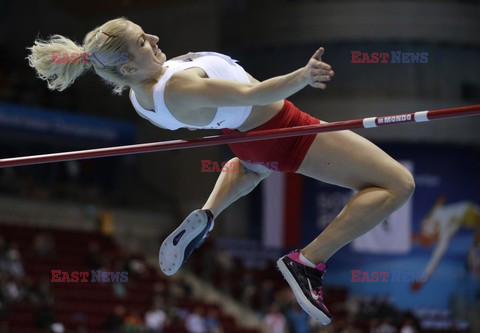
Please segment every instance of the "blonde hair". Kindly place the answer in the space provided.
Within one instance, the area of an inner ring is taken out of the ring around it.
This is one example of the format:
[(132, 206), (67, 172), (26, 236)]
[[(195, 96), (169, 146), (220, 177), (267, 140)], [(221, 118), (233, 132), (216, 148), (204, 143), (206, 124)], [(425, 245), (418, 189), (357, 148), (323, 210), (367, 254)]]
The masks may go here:
[[(113, 87), (113, 92), (120, 95), (129, 84), (128, 78), (123, 75), (120, 70), (120, 63), (114, 59), (109, 60), (104, 58), (100, 61), (92, 61), (92, 57), (94, 53), (107, 54), (127, 54), (128, 61), (133, 60), (128, 50), (128, 46), (124, 39), (128, 28), (129, 20), (124, 17), (111, 20), (89, 32), (84, 38), (83, 45), (79, 45), (70, 39), (58, 34), (50, 36), (48, 40), (37, 39), (32, 47), (27, 48), (32, 52), (27, 57), (30, 66), (36, 70), (38, 77), (46, 81), (49, 89), (54, 90), (63, 91), (72, 84), (75, 80), (89, 69), (93, 67), (95, 71), (105, 82)], [(54, 61), (53, 52), (60, 52), (61, 55), (67, 54), (67, 57), (71, 55), (71, 61)], [(89, 54), (88, 61), (81, 55)]]

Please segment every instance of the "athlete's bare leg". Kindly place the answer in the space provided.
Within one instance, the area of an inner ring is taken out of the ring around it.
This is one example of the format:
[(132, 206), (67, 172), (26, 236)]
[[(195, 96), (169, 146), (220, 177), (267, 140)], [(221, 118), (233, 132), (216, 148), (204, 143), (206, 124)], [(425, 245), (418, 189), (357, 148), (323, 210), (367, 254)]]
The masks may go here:
[(236, 158), (230, 160), (228, 166), (220, 174), (213, 190), (210, 196), (202, 209), (211, 211), (194, 210), (162, 243), (159, 253), (159, 264), (163, 273), (170, 276), (176, 273), (185, 263), (194, 250), (201, 245), (212, 229), (214, 224), (213, 219), (219, 215), (222, 211), (236, 200), (252, 191), (260, 182), (263, 179), (270, 175), (272, 171), (264, 167), (258, 166), (249, 166), (247, 171), (243, 169), (240, 159)]
[(226, 208), (241, 197), (249, 193), (264, 179), (270, 175), (272, 171), (265, 167), (257, 166), (254, 171), (245, 172), (241, 165), (241, 161), (239, 158), (235, 157), (228, 162), (228, 166), (225, 171), (220, 173), (214, 188), (202, 209), (210, 209), (215, 217), (216, 217)]
[(405, 203), (413, 193), (415, 187), (413, 178), (409, 171), (371, 142), (360, 136), (350, 131), (335, 132), (318, 134), (297, 172), (321, 181), (353, 189), (359, 191), (350, 200), (340, 213), (320, 235), (302, 250), (302, 254), (313, 263), (325, 262), (338, 250), (376, 225)]

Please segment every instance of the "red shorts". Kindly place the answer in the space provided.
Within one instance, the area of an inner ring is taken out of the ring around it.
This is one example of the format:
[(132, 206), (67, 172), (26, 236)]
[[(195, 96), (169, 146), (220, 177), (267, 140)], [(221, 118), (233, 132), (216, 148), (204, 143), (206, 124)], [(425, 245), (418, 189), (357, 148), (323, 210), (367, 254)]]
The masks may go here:
[[(238, 143), (228, 144), (234, 154), (243, 161), (260, 163), (268, 167), (273, 170), (284, 172), (296, 172), (300, 166), (317, 134), (311, 135), (299, 136), (266, 140)], [(317, 124), (321, 121), (303, 112), (286, 99), (283, 108), (271, 119), (267, 122), (249, 131), (254, 131)], [(238, 132), (237, 130), (225, 129), (221, 131), (226, 134)]]

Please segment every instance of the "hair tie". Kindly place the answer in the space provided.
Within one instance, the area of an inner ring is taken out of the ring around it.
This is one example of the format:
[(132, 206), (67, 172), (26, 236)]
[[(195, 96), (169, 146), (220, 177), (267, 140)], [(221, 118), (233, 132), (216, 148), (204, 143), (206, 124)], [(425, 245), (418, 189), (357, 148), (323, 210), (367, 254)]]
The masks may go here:
[(98, 40), (98, 34), (101, 33), (107, 36), (108, 38), (106, 39), (113, 37), (118, 37), (118, 36), (110, 34), (107, 33), (99, 29), (97, 32), (95, 38), (96, 36), (96, 40)]
[[(99, 29), (96, 34), (95, 37), (95, 38), (98, 42), (98, 37), (100, 32), (108, 37), (99, 45), (99, 47), (110, 38), (113, 37), (118, 37), (117, 35), (113, 35), (105, 32)], [(92, 52), (92, 57), (95, 58), (96, 61), (103, 66), (103, 68), (104, 70), (107, 66), (100, 61), (97, 57), (95, 53), (96, 52)]]
[(92, 52), (92, 57), (96, 59), (95, 60), (103, 66), (102, 70), (103, 69), (107, 68), (106, 67), (105, 63), (104, 65), (98, 58), (97, 59), (96, 52)]

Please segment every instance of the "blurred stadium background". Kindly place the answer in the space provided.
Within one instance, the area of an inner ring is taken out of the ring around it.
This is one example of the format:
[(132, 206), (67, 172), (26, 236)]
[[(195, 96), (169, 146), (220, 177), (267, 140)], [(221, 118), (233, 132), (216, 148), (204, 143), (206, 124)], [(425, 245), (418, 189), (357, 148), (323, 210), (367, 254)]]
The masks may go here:
[[(274, 267), (274, 261), (285, 252), (307, 244), (339, 210), (351, 192), (291, 175), (274, 176), (222, 214), (207, 242), (176, 277), (167, 278), (158, 271), (157, 252), (162, 239), (191, 211), (203, 205), (218, 174), (201, 172), (201, 160), (226, 161), (233, 156), (226, 146), (32, 166), (0, 169), (0, 333), (69, 332), (266, 333), (369, 332), (480, 332), (480, 179), (480, 117), (471, 117), (358, 131), (407, 165), (415, 175), (418, 189), (409, 204), (369, 234), (342, 250), (331, 260), (325, 283), (327, 301), (335, 320), (325, 328), (314, 323), (298, 308), (291, 292)], [(163, 131), (137, 116), (126, 95), (116, 97), (90, 72), (64, 92), (50, 92), (24, 60), (35, 38), (57, 33), (81, 42), (88, 31), (110, 19), (123, 15), (160, 37), (159, 46), (170, 57), (190, 51), (212, 50), (229, 54), (259, 80), (302, 67), (319, 45), (327, 49), (323, 60), (332, 65), (337, 75), (325, 91), (306, 89), (291, 98), (301, 109), (327, 121), (340, 120), (480, 103), (480, 1), (470, 0), (321, 1), (307, 0), (122, 0), (42, 1), (0, 0), (0, 158), (209, 135), (217, 132)], [(52, 283), (51, 270), (128, 272), (128, 281), (115, 283)], [(428, 52), (428, 63), (353, 64), (351, 52)], [(430, 280), (423, 285), (417, 281), (442, 240), (447, 244)], [(391, 273), (388, 282), (354, 282), (352, 271)], [(442, 223), (458, 225), (452, 237), (442, 237)]]

